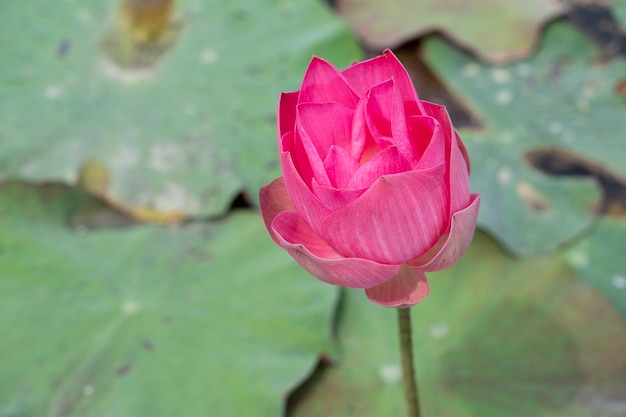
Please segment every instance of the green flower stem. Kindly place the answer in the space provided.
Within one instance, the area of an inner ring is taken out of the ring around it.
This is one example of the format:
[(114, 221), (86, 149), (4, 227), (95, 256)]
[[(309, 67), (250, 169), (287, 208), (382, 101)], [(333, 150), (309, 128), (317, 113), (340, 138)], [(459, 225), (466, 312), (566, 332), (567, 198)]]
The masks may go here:
[(407, 407), (407, 417), (419, 417), (420, 413), (413, 355), (410, 308), (397, 308), (398, 318), (399, 335), (401, 358), (402, 364), (403, 382)]

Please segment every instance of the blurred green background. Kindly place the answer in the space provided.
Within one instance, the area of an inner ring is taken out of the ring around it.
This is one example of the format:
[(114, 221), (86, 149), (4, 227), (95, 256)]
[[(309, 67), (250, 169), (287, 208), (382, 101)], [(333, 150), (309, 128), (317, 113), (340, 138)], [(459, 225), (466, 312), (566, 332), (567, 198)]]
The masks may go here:
[(295, 417), (399, 416), (404, 414), (394, 311), (368, 303), (362, 291), (340, 290), (312, 279), (268, 237), (257, 210), (257, 189), (279, 175), (275, 135), (276, 102), (281, 91), (296, 90), (313, 53), (341, 68), (391, 47), (405, 64), (422, 99), (446, 104), (472, 158), (472, 190), (482, 194), (479, 230), (466, 256), (450, 270), (430, 275), (431, 295), (412, 310), (418, 379), (425, 417), (577, 416), (614, 417), (626, 415), (626, 39), (626, 1), (462, 0), (253, 0), (226, 2), (211, 0), (25, 0), (0, 3), (0, 417), (286, 416)]

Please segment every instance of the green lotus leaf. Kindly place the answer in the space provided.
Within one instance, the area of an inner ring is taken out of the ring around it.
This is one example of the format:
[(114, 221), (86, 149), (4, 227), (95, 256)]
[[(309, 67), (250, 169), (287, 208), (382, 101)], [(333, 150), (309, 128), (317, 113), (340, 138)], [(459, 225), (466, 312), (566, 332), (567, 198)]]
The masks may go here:
[(607, 217), (601, 219), (590, 234), (567, 250), (564, 254), (564, 258), (577, 272), (582, 280), (594, 286), (606, 296), (626, 320), (626, 259), (624, 255), (624, 239), (626, 235), (626, 221)]
[[(431, 293), (425, 300), (411, 309), (419, 394), (424, 417), (525, 417), (529, 415), (551, 417), (612, 417), (623, 415), (626, 405), (626, 356), (626, 333), (623, 319), (602, 294), (586, 284), (557, 256), (526, 260), (515, 260), (508, 256), (486, 235), (479, 233), (464, 257), (451, 269), (430, 275)], [(395, 310), (372, 305), (360, 291), (347, 291), (341, 305), (337, 333), (340, 360), (323, 371), (294, 398), (292, 417), (400, 416), (405, 414)]]
[[(245, 189), (254, 201), (257, 188), (279, 175), (276, 150), (275, 111), (280, 92), (297, 89), (311, 54), (322, 55), (339, 66), (346, 66), (361, 55), (346, 25), (324, 4), (316, 0), (289, 2), (281, 0), (259, 0), (240, 2), (177, 0), (175, 10), (166, 9), (171, 0), (125, 0), (126, 9), (118, 1), (72, 0), (51, 3), (45, 0), (29, 0), (21, 2), (1, 2), (0, 15), (2, 62), (0, 66), (0, 179), (75, 182), (82, 165), (95, 159), (108, 170), (110, 187), (102, 193), (126, 206), (159, 212), (195, 215), (223, 214), (236, 194)], [(165, 10), (149, 8), (160, 3)]]
[(73, 229), (66, 226), (85, 207), (98, 204), (84, 193), (58, 185), (44, 188), (7, 184), (0, 191), (0, 416), (193, 416), (218, 415), (279, 416), (283, 412), (285, 395), (309, 373), (321, 354), (334, 352), (328, 328), (337, 291), (311, 278), (270, 240), (257, 213), (237, 212), (217, 223), (166, 227), (141, 226), (94, 231), (80, 226)]
[(618, 59), (605, 63), (596, 62), (597, 51), (583, 35), (565, 23), (549, 25), (539, 51), (529, 60), (499, 67), (485, 65), (448, 45), (440, 39), (429, 39), (425, 46), (425, 58), (482, 121), (482, 129), (461, 129), (460, 133), (467, 145), (472, 162), (472, 188), (482, 194), (479, 224), (497, 238), (510, 250), (519, 255), (529, 256), (550, 251), (574, 239), (591, 227), (599, 197), (597, 186), (579, 177), (561, 177), (547, 176), (535, 168), (538, 163), (550, 159), (566, 164), (586, 166), (614, 178), (626, 179), (626, 167), (623, 163), (621, 132), (626, 131), (626, 101), (615, 91), (626, 70), (626, 60)]

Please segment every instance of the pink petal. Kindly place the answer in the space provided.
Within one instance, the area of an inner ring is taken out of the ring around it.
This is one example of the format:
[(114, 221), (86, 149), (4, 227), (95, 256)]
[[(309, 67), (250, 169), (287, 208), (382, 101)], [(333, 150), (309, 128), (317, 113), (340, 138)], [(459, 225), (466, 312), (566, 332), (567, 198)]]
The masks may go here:
[(348, 206), (329, 214), (323, 222), (320, 234), (326, 240), (340, 253), (347, 257), (364, 258), (387, 264), (401, 264), (417, 258), (431, 248), (443, 232), (449, 218), (444, 179), (445, 168), (443, 164), (430, 169), (418, 171), (412, 171), (380, 177), (364, 194)]
[(293, 131), (289, 131), (278, 141), (279, 154), (287, 152), (289, 153), (297, 169), (298, 173), (305, 183), (309, 184), (314, 177), (314, 173), (305, 151), (302, 145), (301, 141), (295, 142), (295, 134)]
[(278, 137), (281, 138), (289, 131), (293, 131), (295, 127), (296, 109), (299, 93), (298, 91), (294, 92), (281, 93), (278, 104), (277, 117)]
[(317, 57), (313, 57), (304, 76), (300, 91), (298, 103), (313, 102), (317, 103), (330, 102), (337, 102), (353, 109), (358, 102), (359, 98), (346, 82), (345, 78), (336, 68), (326, 61)]
[(368, 98), (365, 110), (365, 118), (367, 126), (375, 139), (382, 136), (392, 137), (391, 123), (390, 118), (391, 118), (393, 94), (394, 87), (393, 80), (389, 79), (384, 82), (373, 86), (368, 91)]
[(381, 141), (382, 138), (392, 138), (389, 142), (394, 144), (398, 149), (401, 156), (408, 162), (417, 162), (417, 154), (409, 138), (404, 109), (404, 103), (394, 80), (390, 79), (369, 89), (369, 96), (365, 110), (365, 119), (372, 136), (377, 142), (378, 146), (383, 150), (387, 143)]
[(462, 154), (464, 159), (467, 166), (468, 173), (471, 173), (471, 166), (468, 152), (466, 147), (459, 135), (455, 129), (454, 134), (455, 134), (458, 146)]
[(398, 87), (404, 100), (408, 100), (417, 102), (418, 107), (421, 107), (416, 91), (410, 78), (407, 72), (401, 63), (390, 50), (386, 49), (383, 54), (374, 58), (353, 65), (344, 70), (343, 74), (348, 83), (359, 96), (363, 96), (369, 88), (373, 85), (379, 84), (389, 79), (393, 79)]
[(479, 194), (472, 194), (471, 198), (471, 202), (468, 207), (453, 214), (451, 222), (451, 226), (449, 234), (443, 235), (439, 242), (434, 248), (419, 259), (411, 263), (411, 265), (429, 272), (442, 270), (448, 268), (458, 261), (469, 246), (473, 238), (479, 210), (480, 198)]
[(355, 110), (353, 119), (351, 143), (352, 141), (352, 149), (351, 154), (354, 159), (362, 164), (370, 160), (380, 149), (376, 143), (367, 125), (365, 114), (369, 98), (364, 96), (358, 104)]
[(278, 241), (273, 231), (271, 224), (276, 216), (283, 211), (293, 210), (293, 205), (290, 200), (285, 187), (283, 178), (279, 177), (260, 189), (259, 194), (259, 201), (261, 214), (265, 225), (272, 239), (278, 244)]
[(332, 185), (337, 188), (347, 188), (353, 175), (361, 167), (343, 148), (332, 145), (324, 161), (325, 168)]
[(373, 302), (380, 305), (389, 307), (404, 308), (412, 306), (426, 298), (429, 293), (429, 286), (425, 274), (421, 270), (410, 267), (404, 263), (396, 276), (382, 284), (375, 287), (368, 288), (365, 290), (368, 298)]
[(446, 152), (450, 153), (450, 145), (453, 138), (455, 132), (447, 110), (444, 106), (424, 101), (422, 103), (427, 116), (431, 117), (440, 125), (441, 131), (444, 135), (446, 146)]
[(327, 175), (323, 162), (319, 156), (314, 146), (308, 138), (300, 136), (297, 131), (291, 132), (286, 133), (279, 143), (279, 151), (281, 154), (287, 152), (291, 153), (291, 158), (299, 174), (305, 183), (309, 186), (314, 177), (319, 182), (326, 185), (330, 185), (330, 181)]
[(432, 117), (436, 120), (441, 124), (443, 130), (447, 137), (451, 137), (451, 133), (453, 130), (452, 124), (445, 106), (440, 105), (426, 101), (421, 101), (425, 111), (425, 115)]
[(366, 188), (360, 189), (352, 189), (346, 188), (342, 189), (320, 185), (314, 180), (312, 184), (312, 188), (314, 193), (327, 208), (331, 210), (336, 210), (344, 207), (351, 203), (363, 194), (366, 190)]
[(438, 122), (430, 116), (413, 116), (408, 119), (408, 123), (409, 133), (414, 142), (415, 149), (419, 156), (418, 163), (410, 168), (414, 169), (423, 169), (438, 165), (446, 161), (445, 148), (445, 137)]
[(450, 216), (466, 207), (470, 200), (470, 186), (468, 165), (465, 161), (465, 157), (459, 147), (459, 142), (453, 130), (453, 137), (451, 141), (451, 149), (449, 157), (449, 165), (450, 203)]
[[(392, 96), (391, 108), (391, 126), (393, 141), (398, 148), (400, 154), (411, 166), (418, 162), (419, 155), (414, 146), (415, 138), (412, 141), (409, 137), (407, 122), (407, 118), (405, 112), (405, 106), (399, 89), (394, 81), (394, 88)], [(418, 140), (430, 140), (431, 134), (424, 138), (418, 138)]]
[(291, 156), (289, 152), (285, 152), (280, 155), (281, 168), (283, 173), (284, 183), (290, 199), (295, 209), (314, 230), (320, 230), (322, 220), (331, 212), (309, 188), (300, 176), (293, 163)]
[(398, 150), (396, 146), (389, 146), (375, 155), (371, 160), (361, 166), (354, 174), (347, 188), (354, 188), (359, 189), (369, 187), (376, 180), (382, 176), (392, 174), (408, 171), (411, 167), (400, 157)]
[(450, 191), (450, 215), (469, 205), (470, 192), (469, 173), (469, 168), (466, 161), (467, 151), (463, 152), (459, 146), (459, 140), (453, 127), (447, 111), (445, 107), (433, 103), (423, 102), (424, 107), (427, 113), (436, 119), (441, 125), (446, 141), (446, 151), (448, 155), (448, 175)]
[(349, 258), (344, 258), (314, 232), (310, 226), (294, 211), (284, 211), (277, 216), (271, 224), (280, 246), (288, 251), (291, 256), (306, 270), (321, 281), (335, 285), (356, 288), (365, 288), (379, 285), (394, 276), (400, 270), (400, 265), (385, 265), (363, 259)]
[(347, 151), (351, 151), (351, 131), (353, 120), (354, 110), (337, 103), (306, 103), (298, 105), (297, 113), (296, 125), (299, 132), (302, 136), (308, 138), (314, 145), (321, 159), (325, 159), (330, 147), (334, 145), (339, 146)]

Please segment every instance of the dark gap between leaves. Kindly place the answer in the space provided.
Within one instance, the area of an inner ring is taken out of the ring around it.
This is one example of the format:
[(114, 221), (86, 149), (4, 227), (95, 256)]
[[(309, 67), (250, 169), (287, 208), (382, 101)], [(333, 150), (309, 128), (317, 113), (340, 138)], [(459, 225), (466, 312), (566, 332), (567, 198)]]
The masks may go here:
[(478, 129), (482, 128), (482, 124), (478, 116), (472, 113), (469, 106), (465, 105), (461, 97), (453, 93), (426, 63), (425, 63), (420, 54), (420, 49), (421, 39), (409, 42), (394, 50), (396, 55), (406, 68), (419, 94), (420, 99), (442, 105), (446, 107), (455, 127), (460, 128), (471, 128)]
[(231, 212), (238, 209), (251, 209), (252, 207), (252, 203), (251, 205), (250, 199), (245, 191), (243, 191), (236, 195), (231, 204), (228, 211)]
[(332, 365), (322, 355), (311, 374), (288, 395), (286, 402), (285, 413), (285, 417), (292, 417), (302, 402), (311, 396), (313, 388), (322, 382), (324, 374)]
[[(286, 401), (285, 412), (285, 417), (291, 417), (295, 412), (303, 401), (310, 397), (314, 388), (323, 381), (324, 375), (334, 366), (338, 366), (339, 358), (332, 358), (327, 354), (322, 352), (315, 367), (309, 376), (307, 377), (289, 393)], [(340, 294), (334, 309), (331, 325), (331, 335), (337, 347), (339, 345), (338, 336), (339, 332), (338, 329), (339, 323), (345, 311), (345, 289), (340, 289)], [(337, 352), (338, 356), (341, 353)]]

